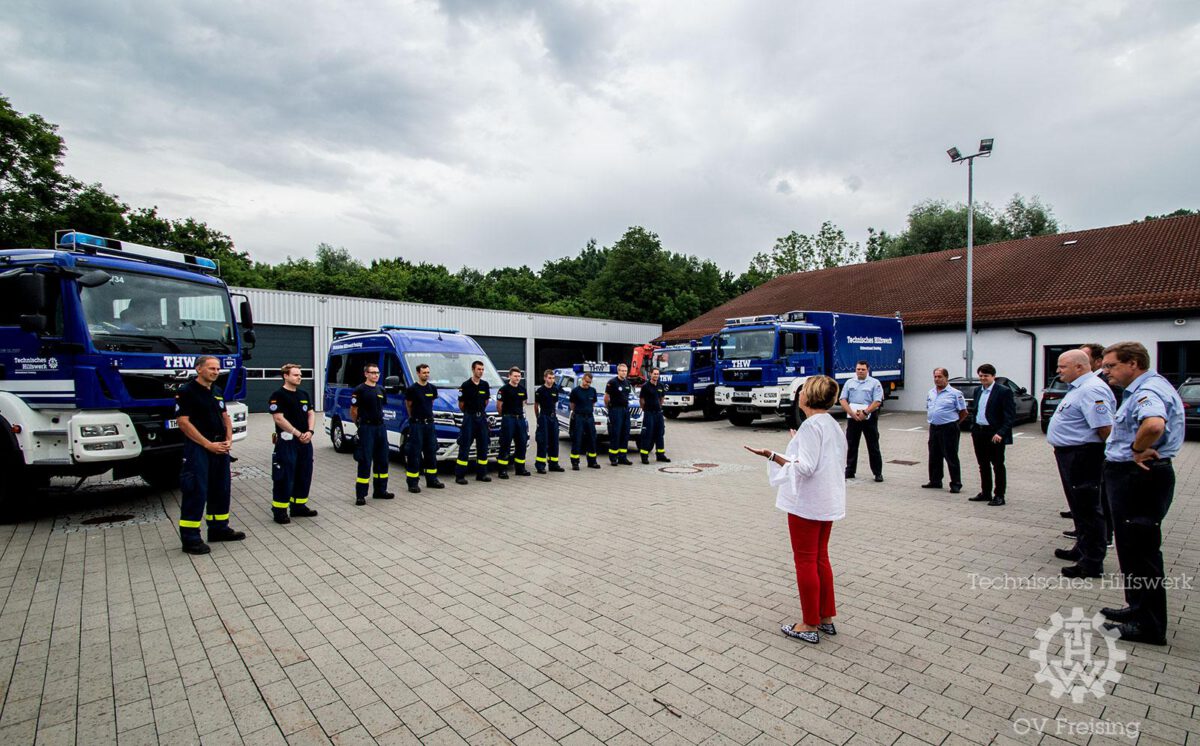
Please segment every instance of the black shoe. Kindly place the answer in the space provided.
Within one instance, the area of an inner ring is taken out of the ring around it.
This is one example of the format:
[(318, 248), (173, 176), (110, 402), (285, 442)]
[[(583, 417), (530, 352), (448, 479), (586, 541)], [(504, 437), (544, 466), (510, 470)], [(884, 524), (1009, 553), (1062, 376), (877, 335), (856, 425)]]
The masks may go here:
[(656, 461), (662, 463), (670, 463), (671, 459), (663, 455), (656, 456)]
[(1141, 642), (1154, 645), (1166, 645), (1165, 634), (1153, 632), (1137, 622), (1130, 622), (1122, 623), (1108, 622), (1103, 625), (1105, 629), (1118, 631), (1122, 640), (1133, 642)]
[(996, 496), (990, 500), (987, 504), (989, 506), (1005, 506), (1006, 504), (1005, 498), (1002, 496)]
[(929, 482), (921, 485), (922, 488), (931, 489), (942, 489), (943, 485), (940, 483)]
[(365, 497), (357, 497), (355, 503), (356, 506), (362, 506), (366, 505), (366, 501)]
[(195, 555), (202, 555), (210, 553), (211, 549), (209, 545), (200, 540), (194, 540), (196, 541), (184, 542), (182, 545), (182, 552)]
[(882, 474), (877, 474), (875, 475), (874, 476), (874, 481), (878, 483), (880, 483), (884, 481)]
[(383, 492), (385, 493), (373, 494), (371, 499), (384, 500), (390, 500), (395, 498), (395, 494), (391, 492)]
[(421, 491), (421, 487), (418, 485), (411, 485), (407, 488), (409, 493), (415, 494), (419, 494)]
[(1058, 559), (1066, 561), (1077, 562), (1081, 559), (1081, 553), (1076, 549), (1064, 549), (1058, 548), (1054, 550), (1054, 556)]
[(532, 473), (525, 469), (523, 469), (516, 472), (516, 475), (526, 477), (532, 476)]
[(951, 485), (949, 490), (951, 494), (957, 494), (961, 493), (962, 487), (961, 485)]
[(781, 626), (781, 632), (791, 638), (800, 640), (811, 644), (815, 644), (819, 643), (819, 633), (816, 631), (796, 630), (794, 624)]
[(1073, 518), (1072, 517), (1072, 512), (1068, 510), (1069, 511), (1060, 511), (1060, 517), (1067, 519)]
[(595, 462), (587, 464), (588, 468), (596, 469), (600, 469), (601, 465), (598, 463), (593, 463)]
[(828, 636), (836, 636), (837, 632), (835, 624), (831, 622), (832, 623), (822, 623), (817, 625), (819, 632)]
[(1062, 576), (1068, 578), (1100, 578), (1102, 574), (1099, 569), (1092, 569), (1086, 568), (1078, 564), (1064, 567), (1061, 571)]
[(492, 481), (491, 477), (485, 474), (486, 475), (480, 475), (476, 477), (476, 481), (481, 482), (490, 482)]
[(466, 485), (470, 482), (464, 477), (459, 476), (455, 480), (456, 484), (462, 485)]
[(509, 479), (508, 472), (504, 470), (500, 470), (497, 475), (499, 479), (505, 480)]
[(580, 470), (580, 466), (577, 462), (573, 462), (571, 465), (571, 470), (576, 471)]
[(440, 481), (435, 479), (435, 480), (426, 482), (426, 488), (439, 489), (445, 489), (445, 484)]
[(611, 459), (610, 461), (610, 465), (613, 466), (617, 466), (619, 462), (615, 459)]
[(1126, 623), (1133, 622), (1137, 619), (1137, 615), (1135, 611), (1132, 607), (1124, 607), (1122, 608), (1102, 608), (1101, 612), (1108, 620), (1118, 623)]
[(1063, 531), (1063, 536), (1074, 539), (1078, 539), (1079, 535), (1077, 531), (1073, 530)]
[(620, 465), (633, 465), (633, 463), (626, 458), (622, 457), (622, 458), (618, 460), (617, 464)]
[(246, 538), (246, 534), (241, 531), (235, 530), (226, 526), (224, 529), (215, 531), (209, 529), (207, 538), (209, 543), (241, 541)]
[(547, 473), (546, 469), (541, 467), (537, 467), (536, 469), (536, 473), (538, 474), (542, 474), (543, 475)]
[(641, 458), (641, 463), (645, 465), (649, 465), (649, 457), (646, 455), (642, 455)]
[(289, 524), (291, 520), (287, 513), (281, 511), (273, 514), (273, 520), (278, 524)]
[(549, 472), (564, 472), (567, 470), (556, 464), (554, 464), (549, 467)]
[(976, 494), (976, 496), (969, 498), (969, 501), (978, 502), (986, 502), (992, 500), (989, 496), (982, 493), (982, 492)]
[(292, 517), (314, 517), (318, 515), (318, 510), (308, 508), (307, 505), (292, 505), (290, 512)]
[(855, 479), (855, 473), (850, 472), (846, 471), (844, 475), (845, 480), (846, 479)]

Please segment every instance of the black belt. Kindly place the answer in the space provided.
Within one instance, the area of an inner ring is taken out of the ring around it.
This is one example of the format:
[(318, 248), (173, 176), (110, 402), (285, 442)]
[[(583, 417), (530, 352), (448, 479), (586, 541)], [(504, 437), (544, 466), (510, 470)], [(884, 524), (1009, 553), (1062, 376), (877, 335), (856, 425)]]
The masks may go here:
[(958, 426), (960, 422), (956, 421), (952, 422), (940, 424), (936, 424), (930, 423), (930, 427), (940, 428), (952, 426)]
[(525, 415), (521, 414), (503, 414), (502, 416), (506, 418), (514, 418), (525, 419)]
[(1064, 446), (1054, 446), (1054, 450), (1056, 453), (1061, 452), (1066, 452), (1087, 449), (1102, 449), (1106, 445), (1102, 442), (1090, 442), (1088, 443)]
[(464, 416), (473, 417), (480, 417), (484, 416), (485, 412), (466, 412)]
[(575, 413), (574, 415), (575, 417), (584, 418), (592, 418), (594, 417), (593, 413)]
[[(1141, 468), (1138, 463), (1133, 461), (1105, 461), (1105, 468), (1120, 471), (1127, 471)], [(1172, 458), (1163, 458), (1142, 462), (1144, 465), (1153, 467), (1158, 466), (1171, 466), (1172, 462)]]
[(431, 418), (410, 418), (410, 422), (417, 424), (434, 424), (434, 420)]
[(382, 421), (372, 421), (360, 420), (359, 425), (362, 426), (376, 426), (384, 424)]

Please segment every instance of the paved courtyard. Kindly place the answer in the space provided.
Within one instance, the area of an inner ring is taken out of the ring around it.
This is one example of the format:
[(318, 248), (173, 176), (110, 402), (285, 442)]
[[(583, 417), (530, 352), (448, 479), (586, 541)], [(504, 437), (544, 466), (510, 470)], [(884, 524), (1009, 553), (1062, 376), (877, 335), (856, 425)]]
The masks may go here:
[[(43, 494), (33, 515), (0, 531), (0, 743), (514, 743), (905, 744), (1122, 742), (1200, 744), (1200, 595), (1186, 587), (1170, 591), (1171, 629), (1167, 648), (1117, 643), (1115, 656), (1100, 635), (1053, 636), (1044, 647), (1051, 661), (1114, 663), (1118, 681), (1104, 684), (1105, 696), (1056, 697), (1030, 657), (1053, 614), (1123, 605), (1120, 591), (1110, 587), (1059, 587), (1054, 548), (1069, 546), (1052, 456), (1037, 426), (1025, 424), (1009, 454), (1009, 505), (1000, 509), (965, 501), (979, 486), (968, 439), (963, 442), (965, 494), (925, 491), (923, 416), (893, 412), (882, 419), (886, 482), (850, 481), (847, 519), (835, 525), (830, 549), (838, 587), (838, 635), (813, 647), (781, 636), (779, 624), (799, 620), (799, 608), (784, 516), (775, 509), (764, 462), (741, 449), (743, 442), (783, 449), (788, 432), (778, 423), (745, 430), (688, 417), (668, 422), (669, 470), (640, 465), (477, 484), (407, 495), (398, 463), (391, 469), (397, 500), (353, 506), (353, 461), (319, 438), (313, 501), (321, 515), (279, 527), (270, 520), (269, 419), (253, 415), (251, 441), (236, 448), (233, 521), (250, 535), (244, 543), (215, 545), (207, 557), (182, 555), (177, 538), (178, 494), (153, 492), (136, 480)], [(1176, 466), (1179, 481), (1163, 544), (1168, 574), (1193, 585), (1200, 562), (1200, 444), (1188, 443)]]

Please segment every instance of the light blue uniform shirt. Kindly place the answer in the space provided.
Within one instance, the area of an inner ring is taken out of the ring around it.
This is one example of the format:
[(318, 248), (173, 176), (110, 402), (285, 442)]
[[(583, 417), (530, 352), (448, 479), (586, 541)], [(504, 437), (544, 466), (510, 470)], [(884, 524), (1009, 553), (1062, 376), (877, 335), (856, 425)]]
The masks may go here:
[(1047, 431), (1047, 440), (1053, 447), (1064, 447), (1104, 442), (1095, 429), (1113, 425), (1116, 406), (1115, 398), (1107, 384), (1095, 375), (1085, 374), (1069, 383), (1068, 390), (1050, 419)]
[(990, 386), (982, 389), (975, 418), (976, 422), (980, 425), (987, 426), (989, 424), (986, 418), (986, 407), (993, 388), (996, 384), (994, 383)]
[(882, 402), (884, 398), (883, 387), (878, 380), (868, 375), (865, 379), (860, 381), (856, 376), (844, 382), (840, 398), (852, 404), (867, 406), (874, 402)]
[(1182, 402), (1177, 392), (1165, 378), (1153, 371), (1147, 371), (1135, 379), (1125, 391), (1123, 401), (1114, 418), (1113, 430), (1108, 439), (1105, 451), (1106, 460), (1112, 462), (1132, 462), (1135, 455), (1131, 449), (1141, 422), (1148, 417), (1161, 417), (1167, 422), (1163, 436), (1152, 446), (1162, 458), (1173, 458), (1180, 451), (1185, 435), (1185, 426)]
[(927, 421), (933, 425), (942, 425), (959, 421), (959, 412), (967, 409), (965, 398), (962, 393), (948, 385), (939, 392), (936, 386), (930, 389), (927, 395)]

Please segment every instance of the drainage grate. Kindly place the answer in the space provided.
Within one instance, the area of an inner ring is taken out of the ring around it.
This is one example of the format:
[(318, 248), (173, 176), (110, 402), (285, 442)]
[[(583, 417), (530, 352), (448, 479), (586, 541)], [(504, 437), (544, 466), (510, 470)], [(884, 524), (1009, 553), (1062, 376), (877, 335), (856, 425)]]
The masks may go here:
[(918, 465), (920, 462), (916, 461), (902, 460), (890, 460), (886, 463), (908, 466)]

